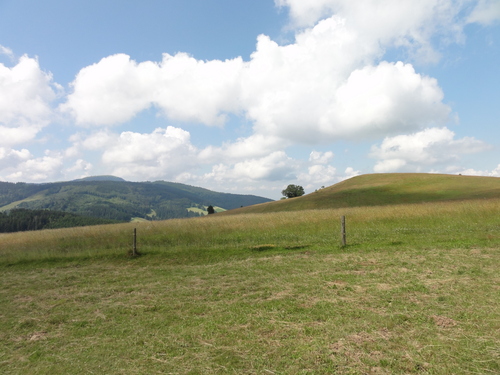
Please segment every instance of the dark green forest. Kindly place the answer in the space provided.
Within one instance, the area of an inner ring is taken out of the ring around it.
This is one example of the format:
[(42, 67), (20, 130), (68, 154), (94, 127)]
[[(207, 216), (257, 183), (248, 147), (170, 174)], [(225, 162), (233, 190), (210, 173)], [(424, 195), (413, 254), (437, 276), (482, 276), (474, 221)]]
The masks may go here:
[(113, 220), (108, 220), (91, 217), (87, 217), (65, 212), (46, 210), (37, 210), (15, 209), (8, 212), (0, 213), (0, 233), (5, 233), (36, 230), (62, 228), (118, 223), (121, 221)]

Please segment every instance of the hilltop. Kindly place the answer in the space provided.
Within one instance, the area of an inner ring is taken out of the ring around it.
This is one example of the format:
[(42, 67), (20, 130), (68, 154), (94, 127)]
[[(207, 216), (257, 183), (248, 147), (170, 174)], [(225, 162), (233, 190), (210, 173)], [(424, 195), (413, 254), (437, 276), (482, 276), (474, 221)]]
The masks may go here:
[(357, 176), (301, 197), (281, 200), (233, 210), (226, 214), (251, 213), (261, 213), (315, 209), (330, 209), (350, 207), (377, 206), (383, 206), (387, 205), (469, 200), (496, 198), (500, 198), (500, 178), (492, 177), (452, 175), (438, 174), (412, 173), (392, 173), (390, 174), (370, 174)]
[(199, 216), (205, 213), (208, 205), (214, 206), (217, 211), (221, 211), (272, 201), (270, 199), (258, 196), (223, 193), (216, 192), (206, 189), (183, 184), (163, 181), (147, 182), (129, 182), (113, 176), (99, 176), (74, 181), (37, 184), (0, 182), (0, 212), (20, 208), (35, 210), (45, 209), (68, 212), (81, 215), (114, 220), (129, 221), (135, 218), (150, 220), (158, 220)]

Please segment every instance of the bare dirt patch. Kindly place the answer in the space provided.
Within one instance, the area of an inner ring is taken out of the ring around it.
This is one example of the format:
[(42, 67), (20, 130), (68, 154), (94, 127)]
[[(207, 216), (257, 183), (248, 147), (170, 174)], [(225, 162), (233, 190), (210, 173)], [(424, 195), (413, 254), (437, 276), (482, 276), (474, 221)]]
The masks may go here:
[(449, 328), (454, 327), (459, 324), (458, 323), (458, 322), (450, 318), (444, 316), (432, 315), (431, 317), (437, 326), (441, 327), (442, 328)]

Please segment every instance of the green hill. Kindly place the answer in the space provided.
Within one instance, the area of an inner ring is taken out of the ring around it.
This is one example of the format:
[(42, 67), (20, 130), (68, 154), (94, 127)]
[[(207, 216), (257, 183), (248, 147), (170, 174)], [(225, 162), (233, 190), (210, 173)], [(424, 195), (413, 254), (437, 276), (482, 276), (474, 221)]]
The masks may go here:
[(222, 210), (228, 210), (236, 208), (270, 201), (270, 199), (251, 195), (244, 195), (220, 193), (197, 187), (176, 183), (162, 181), (150, 182), (130, 182), (109, 176), (101, 176), (76, 181), (38, 184), (0, 182), (0, 212), (20, 208), (35, 210), (46, 209), (73, 213), (81, 215), (114, 220), (129, 221), (133, 218), (140, 218), (150, 220), (158, 220), (198, 216), (206, 211), (206, 206), (211, 205)]
[(311, 209), (320, 209), (371, 206), (381, 206), (398, 204), (481, 199), (496, 198), (500, 197), (500, 178), (471, 176), (413, 173), (396, 173), (392, 174), (370, 174), (357, 176), (334, 185), (300, 197), (283, 200), (237, 209), (226, 214), (249, 213), (261, 213), (287, 211), (295, 211)]

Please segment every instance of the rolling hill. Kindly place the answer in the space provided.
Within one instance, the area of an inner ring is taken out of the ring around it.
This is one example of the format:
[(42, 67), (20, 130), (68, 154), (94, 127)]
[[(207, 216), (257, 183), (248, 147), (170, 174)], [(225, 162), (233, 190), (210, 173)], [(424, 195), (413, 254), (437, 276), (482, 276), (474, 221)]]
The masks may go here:
[(251, 195), (220, 193), (197, 187), (177, 183), (161, 181), (151, 182), (130, 182), (111, 176), (100, 176), (73, 181), (38, 184), (0, 182), (0, 211), (7, 211), (17, 208), (36, 210), (45, 209), (68, 212), (80, 215), (116, 220), (129, 221), (136, 217), (149, 220), (158, 220), (198, 216), (206, 211), (206, 206), (211, 205), (219, 210), (229, 210), (239, 207), (272, 201), (269, 199)]
[(391, 174), (370, 174), (357, 176), (334, 185), (300, 197), (271, 202), (233, 210), (224, 214), (255, 213), (261, 213), (287, 211), (296, 211), (312, 209), (320, 209), (371, 206), (378, 206), (459, 200), (466, 200), (500, 198), (500, 178), (488, 177), (415, 173), (393, 173)]

